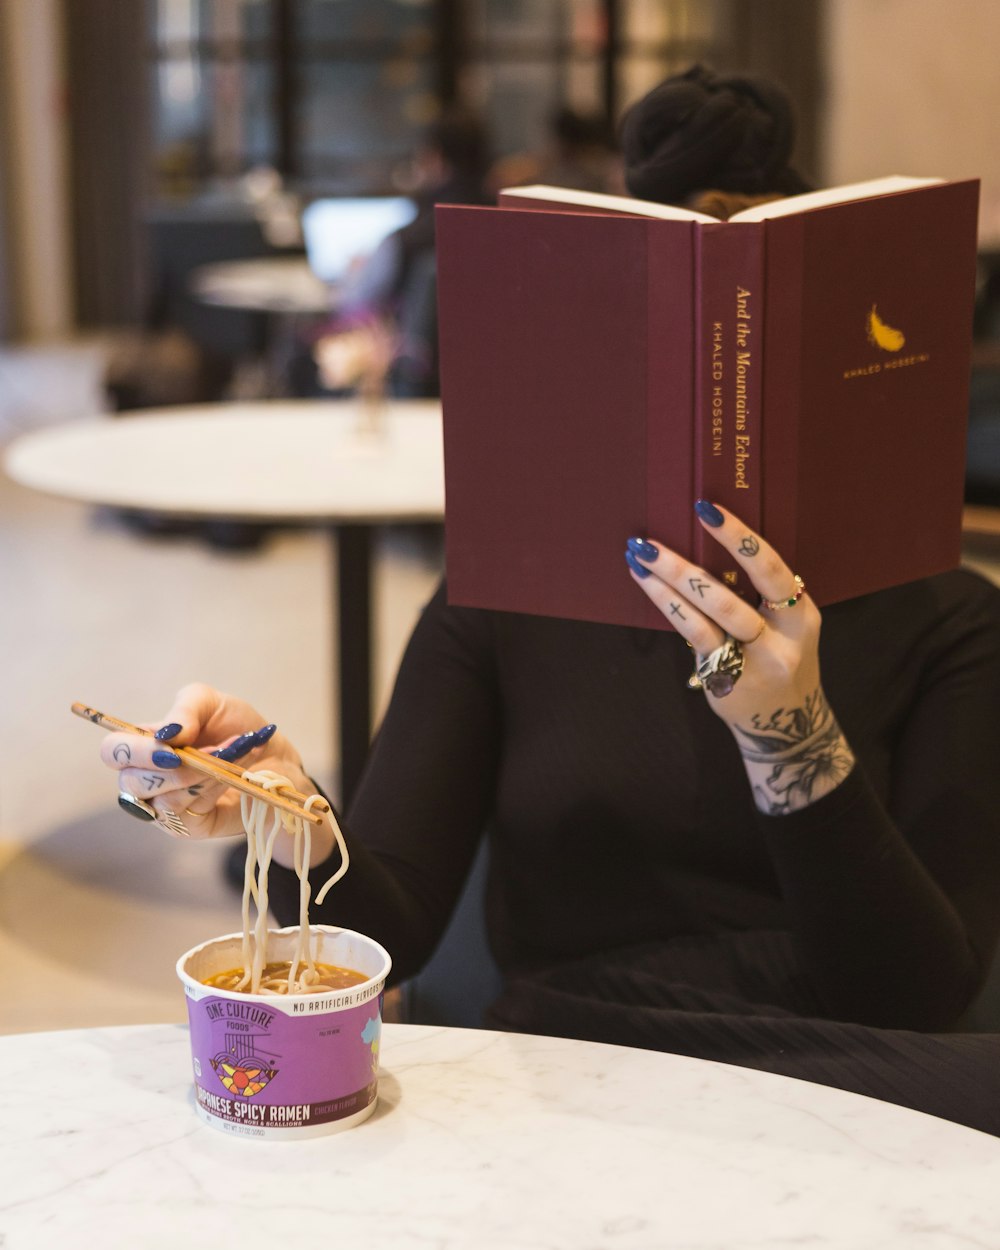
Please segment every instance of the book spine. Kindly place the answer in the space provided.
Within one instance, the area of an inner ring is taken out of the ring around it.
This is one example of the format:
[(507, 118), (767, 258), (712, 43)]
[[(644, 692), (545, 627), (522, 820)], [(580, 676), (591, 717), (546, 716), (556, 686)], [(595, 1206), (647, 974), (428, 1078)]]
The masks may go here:
[[(800, 519), (802, 491), (814, 490), (823, 501), (822, 513), (827, 514), (828, 502), (822, 489), (804, 470), (800, 454), (800, 422), (803, 418), (802, 357), (806, 313), (804, 307), (804, 218), (795, 216), (766, 223), (767, 240), (765, 281), (770, 292), (764, 322), (765, 361), (762, 401), (768, 414), (763, 443), (763, 456), (769, 468), (766, 489), (762, 492), (760, 532), (795, 572), (799, 572)], [(831, 379), (827, 378), (822, 389), (828, 395), (832, 390)], [(814, 420), (815, 404), (807, 416)]]
[[(723, 223), (696, 226), (695, 324), (696, 330), (695, 363), (693, 498), (706, 499), (732, 511), (754, 531), (760, 531), (763, 490), (762, 415), (764, 342), (764, 227), (759, 223)], [(759, 598), (739, 564), (698, 524), (694, 529), (693, 559), (753, 603)]]

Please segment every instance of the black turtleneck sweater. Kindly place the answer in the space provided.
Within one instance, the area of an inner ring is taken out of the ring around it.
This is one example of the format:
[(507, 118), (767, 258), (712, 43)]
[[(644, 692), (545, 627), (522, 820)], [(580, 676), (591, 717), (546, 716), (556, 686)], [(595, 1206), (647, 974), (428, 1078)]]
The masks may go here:
[[(780, 1012), (914, 1030), (952, 1026), (982, 982), (1000, 927), (1000, 590), (963, 570), (825, 608), (821, 645), (823, 688), (860, 763), (839, 789), (793, 815), (767, 817), (755, 809), (735, 742), (701, 695), (687, 689), (691, 652), (676, 634), (449, 607), (442, 587), (424, 611), (402, 662), (393, 697), (346, 822), (352, 867), (312, 920), (361, 929), (389, 948), (397, 981), (419, 969), (440, 938), (483, 833), (492, 838), (487, 924), (496, 959), (507, 978), (548, 978), (589, 959), (629, 962), (629, 952), (656, 953), (659, 980), (700, 981), (701, 1002), (769, 1004)], [(286, 924), (297, 919), (297, 884), (291, 871), (271, 873), (271, 906)], [(330, 861), (313, 869), (314, 890), (331, 873)]]

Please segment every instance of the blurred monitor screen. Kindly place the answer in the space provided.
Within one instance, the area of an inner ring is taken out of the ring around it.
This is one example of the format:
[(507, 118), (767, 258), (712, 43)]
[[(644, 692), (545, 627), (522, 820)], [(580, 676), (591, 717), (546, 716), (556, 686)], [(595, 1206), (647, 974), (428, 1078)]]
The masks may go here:
[(324, 281), (332, 283), (343, 281), (353, 263), (370, 255), (386, 236), (413, 219), (417, 210), (413, 201), (405, 197), (364, 197), (360, 198), (332, 198), (316, 200), (304, 209), (302, 215), (302, 231), (310, 268)]

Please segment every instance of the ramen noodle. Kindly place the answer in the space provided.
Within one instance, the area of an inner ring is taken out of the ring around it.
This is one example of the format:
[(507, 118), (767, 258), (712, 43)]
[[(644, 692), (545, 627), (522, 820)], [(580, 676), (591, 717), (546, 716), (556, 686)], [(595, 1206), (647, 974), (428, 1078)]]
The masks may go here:
[[(232, 989), (256, 994), (263, 993), (293, 994), (314, 992), (322, 977), (312, 954), (309, 930), (311, 823), (295, 813), (286, 812), (250, 795), (240, 794), (241, 813), (247, 841), (242, 908), (243, 927), (242, 974)], [(267, 964), (268, 876), (275, 840), (283, 828), (294, 838), (294, 868), (299, 880), (299, 924), (297, 945), (287, 966)], [(328, 818), (341, 856), (340, 866), (318, 891), (316, 901), (322, 903), (328, 891), (348, 871), (349, 857), (341, 830), (331, 808), (326, 805)], [(244, 778), (268, 790), (290, 785), (287, 779), (269, 769), (254, 773), (244, 773)], [(318, 803), (326, 803), (321, 795), (312, 795), (302, 806), (308, 812)], [(251, 922), (251, 900), (256, 907), (256, 920)]]
[[(299, 973), (295, 992), (313, 994), (348, 988), (363, 983), (369, 979), (367, 974), (353, 969), (316, 961), (312, 968)], [(291, 960), (265, 964), (260, 983), (268, 993), (268, 987), (278, 986), (271, 992), (286, 993), (288, 980), (291, 970)], [(202, 983), (210, 988), (237, 991), (244, 976), (244, 969), (240, 967), (217, 973), (205, 978)], [(311, 971), (315, 971), (315, 980), (307, 980)]]

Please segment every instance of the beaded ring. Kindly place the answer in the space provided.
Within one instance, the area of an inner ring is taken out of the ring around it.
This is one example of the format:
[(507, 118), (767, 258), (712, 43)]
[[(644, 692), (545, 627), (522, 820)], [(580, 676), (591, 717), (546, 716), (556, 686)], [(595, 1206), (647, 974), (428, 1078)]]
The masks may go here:
[(775, 601), (761, 597), (760, 606), (773, 611), (786, 608), (794, 607), (805, 592), (805, 585), (802, 578), (798, 574), (794, 574), (795, 591), (791, 597)]

